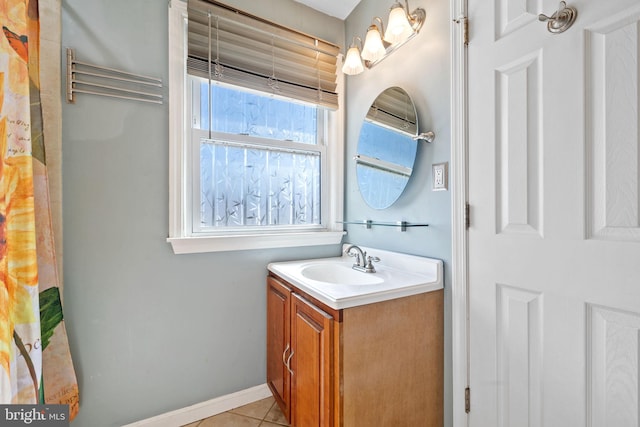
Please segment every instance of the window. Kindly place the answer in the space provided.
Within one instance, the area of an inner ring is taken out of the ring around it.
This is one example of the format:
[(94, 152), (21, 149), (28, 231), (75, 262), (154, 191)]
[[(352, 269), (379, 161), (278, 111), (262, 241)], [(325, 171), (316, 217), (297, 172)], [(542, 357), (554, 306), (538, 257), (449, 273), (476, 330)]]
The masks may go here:
[[(170, 226), (169, 241), (177, 253), (331, 244), (338, 244), (342, 237), (342, 174), (343, 154), (341, 113), (329, 107), (337, 107), (338, 95), (327, 89), (327, 82), (317, 83), (317, 87), (294, 84), (284, 73), (279, 73), (273, 54), (278, 45), (278, 55), (282, 55), (287, 42), (274, 42), (274, 36), (262, 31), (271, 51), (271, 74), (250, 72), (236, 63), (237, 48), (226, 46), (231, 54), (212, 46), (227, 45), (228, 35), (239, 44), (238, 32), (244, 37), (258, 37), (249, 33), (245, 23), (236, 28), (216, 15), (194, 17), (191, 8), (210, 4), (197, 0), (189, 0), (189, 14), (183, 1), (170, 4)], [(315, 54), (315, 64), (319, 63), (320, 54)], [(208, 34), (204, 39), (193, 32)], [(264, 49), (256, 54), (265, 55)]]
[[(322, 125), (325, 111), (314, 106), (300, 104), (242, 90), (237, 88), (212, 85), (198, 77), (190, 77), (192, 115), (192, 149), (198, 162), (194, 166), (194, 188), (193, 233), (206, 233), (231, 230), (242, 231), (264, 228), (321, 227), (321, 166), (325, 161), (325, 151), (318, 124)], [(212, 131), (209, 137), (209, 121)]]

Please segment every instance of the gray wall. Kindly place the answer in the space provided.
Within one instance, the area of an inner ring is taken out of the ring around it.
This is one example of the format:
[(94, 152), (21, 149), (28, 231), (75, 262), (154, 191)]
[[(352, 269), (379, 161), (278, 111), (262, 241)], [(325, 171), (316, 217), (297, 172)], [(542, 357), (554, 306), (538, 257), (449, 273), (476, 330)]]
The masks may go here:
[[(369, 230), (361, 226), (349, 225), (345, 240), (368, 246), (442, 259), (445, 264), (445, 426), (452, 425), (451, 368), (451, 279), (451, 191), (432, 191), (431, 164), (450, 161), (450, 79), (449, 2), (441, 0), (414, 0), (409, 3), (412, 9), (420, 6), (426, 10), (426, 21), (418, 36), (373, 68), (357, 76), (348, 76), (346, 86), (347, 111), (346, 128), (345, 219), (351, 221), (368, 219), (387, 222), (404, 221), (429, 224), (428, 228), (411, 228), (403, 233), (392, 227), (375, 227)], [(401, 86), (411, 95), (417, 108), (420, 131), (434, 130), (436, 138), (432, 144), (420, 143), (412, 177), (405, 191), (394, 205), (384, 210), (374, 210), (368, 207), (359, 193), (353, 157), (356, 152), (360, 126), (368, 108), (379, 93), (389, 86)], [(363, 38), (374, 16), (381, 16), (386, 23), (391, 2), (387, 0), (363, 0), (347, 19), (345, 35), (349, 44), (354, 34)]]
[[(75, 105), (63, 104), (63, 144), (64, 297), (66, 321), (80, 388), (80, 413), (73, 425), (79, 427), (118, 426), (265, 383), (265, 274), (268, 261), (333, 256), (339, 254), (339, 246), (187, 255), (174, 255), (166, 239), (168, 231), (168, 107), (79, 94)], [(62, 45), (75, 48), (77, 59), (161, 78), (167, 83), (167, 0), (62, 0)], [(248, 11), (342, 44), (345, 24), (288, 0), (228, 2)]]

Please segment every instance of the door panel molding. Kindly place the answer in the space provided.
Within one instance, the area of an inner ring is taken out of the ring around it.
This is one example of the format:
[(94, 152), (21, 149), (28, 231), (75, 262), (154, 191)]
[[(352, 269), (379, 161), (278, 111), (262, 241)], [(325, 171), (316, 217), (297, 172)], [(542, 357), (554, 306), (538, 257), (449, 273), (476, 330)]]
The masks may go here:
[(496, 113), (495, 117), (496, 153), (496, 234), (519, 234), (543, 237), (543, 214), (542, 203), (543, 176), (542, 159), (542, 50), (537, 50), (496, 69), (495, 74), (495, 87)]
[(633, 12), (598, 23), (585, 30), (586, 81), (585, 94), (587, 102), (586, 156), (587, 186), (587, 238), (620, 241), (640, 241), (640, 151), (638, 122), (640, 99), (639, 92), (640, 66), (637, 55), (632, 55), (639, 50), (640, 7)]
[(587, 304), (587, 337), (588, 349), (587, 372), (587, 427), (605, 426), (632, 427), (640, 426), (640, 391), (640, 314), (628, 312), (602, 306)]
[[(496, 306), (497, 384), (501, 385), (498, 390), (498, 427), (520, 426), (542, 427), (543, 325), (543, 293), (518, 288), (498, 283), (496, 289)], [(526, 387), (518, 386), (526, 383)]]

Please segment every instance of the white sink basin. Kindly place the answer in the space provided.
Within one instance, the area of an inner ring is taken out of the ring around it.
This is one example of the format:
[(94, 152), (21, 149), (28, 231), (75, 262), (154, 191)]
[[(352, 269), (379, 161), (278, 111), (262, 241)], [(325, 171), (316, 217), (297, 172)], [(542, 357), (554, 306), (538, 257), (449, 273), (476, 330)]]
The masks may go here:
[(353, 285), (370, 285), (383, 283), (384, 279), (374, 273), (366, 273), (354, 270), (354, 269), (341, 263), (313, 263), (301, 268), (300, 272), (302, 276), (308, 279), (320, 282), (324, 282), (332, 284)]
[[(443, 288), (443, 264), (441, 260), (364, 247), (360, 248), (369, 255), (380, 258), (380, 262), (374, 264), (376, 273), (367, 273), (352, 269), (354, 259), (343, 254), (341, 257), (270, 263), (268, 269), (291, 284), (334, 309), (341, 309), (413, 295)], [(343, 250), (349, 246), (344, 244)]]

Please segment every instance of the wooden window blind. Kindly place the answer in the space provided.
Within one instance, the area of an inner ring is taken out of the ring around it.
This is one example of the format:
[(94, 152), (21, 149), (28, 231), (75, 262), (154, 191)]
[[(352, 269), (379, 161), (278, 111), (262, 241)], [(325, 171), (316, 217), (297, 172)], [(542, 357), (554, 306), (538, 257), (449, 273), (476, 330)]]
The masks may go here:
[(212, 0), (188, 0), (188, 49), (187, 70), (189, 74), (250, 89), (282, 96), (333, 109), (338, 109), (338, 96), (336, 92), (336, 80), (337, 58), (340, 48), (333, 44), (249, 14)]

